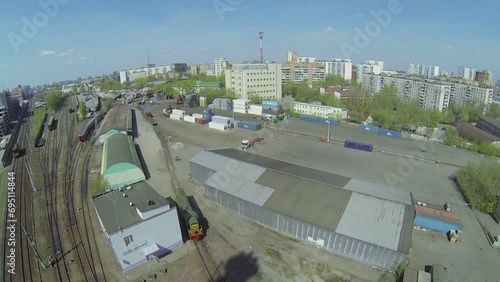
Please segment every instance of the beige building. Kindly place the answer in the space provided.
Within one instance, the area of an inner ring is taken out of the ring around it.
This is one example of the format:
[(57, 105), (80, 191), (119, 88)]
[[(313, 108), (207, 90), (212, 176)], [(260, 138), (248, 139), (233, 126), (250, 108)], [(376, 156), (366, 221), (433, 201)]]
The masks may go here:
[(315, 58), (311, 57), (299, 57), (297, 53), (289, 50), (287, 54), (287, 62), (282, 65), (282, 83), (291, 82), (302, 82), (306, 81), (309, 85), (316, 81), (324, 81), (325, 79), (326, 68), (325, 63), (319, 62)]
[(452, 102), (462, 105), (470, 101), (477, 104), (488, 105), (492, 103), (493, 89), (488, 87), (482, 87), (477, 84), (467, 84), (462, 81), (411, 78), (398, 76), (392, 76), (369, 74), (365, 74), (361, 83), (362, 87), (375, 93), (379, 92), (387, 85), (391, 85), (396, 87), (404, 102), (409, 102), (416, 99), (421, 107), (430, 110), (442, 111), (448, 108)]
[(293, 107), (293, 111), (302, 115), (307, 115), (321, 117), (326, 118), (343, 119), (347, 118), (348, 114), (348, 110), (341, 108), (328, 106), (324, 105), (320, 105), (309, 103), (298, 102), (294, 102)]
[(192, 65), (190, 66), (190, 70), (192, 75), (196, 75), (207, 74), (207, 72), (209, 65), (207, 64), (202, 64), (198, 65)]
[(282, 75), (281, 70), (281, 64), (233, 64), (231, 67), (225, 70), (225, 80), (226, 88), (234, 90), (238, 97), (244, 99), (248, 99), (254, 95), (262, 97), (264, 99), (281, 100), (282, 96), (282, 86), (281, 79)]

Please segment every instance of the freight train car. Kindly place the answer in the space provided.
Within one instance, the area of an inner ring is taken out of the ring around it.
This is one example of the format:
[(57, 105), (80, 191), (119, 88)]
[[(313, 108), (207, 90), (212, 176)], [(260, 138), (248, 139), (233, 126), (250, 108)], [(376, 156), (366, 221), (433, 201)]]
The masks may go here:
[(101, 116), (98, 114), (97, 114), (88, 121), (87, 122), (82, 129), (79, 135), (78, 136), (79, 141), (84, 142), (85, 142), (89, 139), (93, 132), (96, 126), (99, 122), (101, 120)]
[(15, 158), (19, 158), (20, 156), (20, 149), (19, 144), (16, 143), (13, 148), (12, 151), (12, 156)]
[(55, 129), (55, 120), (54, 116), (50, 116), (47, 122), (47, 126), (50, 132), (51, 131)]
[(203, 238), (204, 234), (202, 226), (201, 226), (198, 213), (193, 209), (189, 201), (185, 192), (182, 188), (178, 188), (177, 191), (178, 201), (178, 205), (181, 210), (186, 226), (188, 230), (189, 238), (192, 240), (199, 240)]

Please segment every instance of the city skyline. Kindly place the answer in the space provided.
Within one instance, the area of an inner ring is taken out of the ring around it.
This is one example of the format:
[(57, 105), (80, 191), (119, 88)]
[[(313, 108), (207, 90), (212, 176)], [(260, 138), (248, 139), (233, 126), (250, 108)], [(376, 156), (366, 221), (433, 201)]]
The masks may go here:
[[(440, 66), (440, 69), (456, 75), (460, 66), (491, 70), (496, 81), (500, 75), (500, 59), (493, 54), (500, 45), (500, 39), (491, 36), (499, 20), (494, 16), (500, 5), (500, 1), (484, 0), (479, 4), (456, 0), (451, 7), (445, 3), (406, 0), (342, 2), (312, 1), (267, 2), (261, 1), (197, 1), (189, 6), (177, 2), (153, 1), (144, 3), (109, 1), (103, 3), (92, 0), (83, 3), (71, 0), (45, 0), (38, 3), (19, 2), (1, 4), (4, 14), (0, 14), (0, 33), (4, 35), (0, 41), (0, 84), (9, 89), (19, 84), (36, 85), (103, 74), (146, 65), (149, 53), (150, 62), (159, 65), (167, 65), (177, 62), (192, 64), (212, 63), (215, 58), (224, 57), (233, 63), (260, 58), (258, 31), (264, 31), (264, 59), (285, 63), (287, 49), (296, 50), (300, 55), (326, 60), (337, 58), (353, 59), (353, 65), (369, 59), (386, 61), (386, 69), (406, 70), (408, 63)], [(474, 19), (474, 24), (462, 21), (465, 17)], [(29, 24), (34, 27), (29, 34)]]

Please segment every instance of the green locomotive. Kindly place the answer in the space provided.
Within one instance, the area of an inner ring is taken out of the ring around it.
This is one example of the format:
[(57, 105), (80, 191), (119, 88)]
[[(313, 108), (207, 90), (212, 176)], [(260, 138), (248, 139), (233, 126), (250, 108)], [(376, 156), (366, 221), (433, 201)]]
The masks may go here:
[(205, 234), (204, 234), (202, 226), (201, 226), (198, 213), (194, 210), (188, 200), (187, 196), (183, 188), (178, 188), (177, 191), (178, 201), (178, 205), (180, 208), (185, 222), (188, 229), (189, 238), (192, 240), (199, 240), (203, 238)]

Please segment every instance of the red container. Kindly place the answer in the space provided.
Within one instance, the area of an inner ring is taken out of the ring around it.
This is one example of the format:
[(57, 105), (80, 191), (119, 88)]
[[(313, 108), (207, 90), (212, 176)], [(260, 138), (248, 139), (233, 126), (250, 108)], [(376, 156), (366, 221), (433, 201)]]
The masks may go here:
[(460, 217), (457, 214), (449, 212), (443, 211), (438, 210), (427, 207), (416, 205), (416, 212), (421, 214), (424, 215), (426, 214), (440, 218), (449, 219), (456, 221), (460, 221)]
[(264, 110), (263, 108), (262, 113), (264, 113), (272, 115), (278, 115), (281, 113), (278, 111), (268, 110)]

